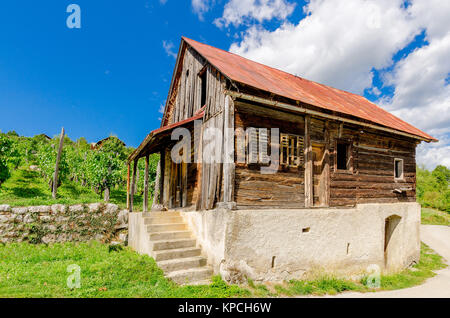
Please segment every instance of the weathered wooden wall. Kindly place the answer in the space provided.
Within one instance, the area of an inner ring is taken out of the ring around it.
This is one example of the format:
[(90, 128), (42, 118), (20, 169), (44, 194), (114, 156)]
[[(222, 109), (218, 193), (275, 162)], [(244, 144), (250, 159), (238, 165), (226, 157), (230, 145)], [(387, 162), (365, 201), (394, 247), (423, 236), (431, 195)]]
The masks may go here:
[(175, 86), (172, 93), (173, 96), (170, 101), (167, 115), (169, 124), (183, 120), (193, 116), (203, 105), (201, 105), (201, 80), (198, 75), (205, 65), (207, 61), (191, 48), (187, 48), (182, 57), (181, 71), (176, 76)]
[[(205, 134), (203, 135), (202, 146), (203, 154), (201, 179), (201, 195), (199, 205), (199, 209), (213, 209), (216, 203), (221, 201), (223, 197), (223, 190), (222, 186), (223, 176), (223, 142), (224, 120), (224, 109), (226, 96), (224, 90), (226, 89), (227, 81), (219, 72), (212, 67), (208, 65), (207, 74), (207, 93), (206, 106), (203, 125), (203, 132), (215, 128), (219, 133), (218, 140), (214, 145), (215, 155), (205, 150), (210, 140), (205, 140)], [(207, 162), (214, 155), (222, 159), (215, 162)]]
[[(272, 208), (301, 208), (305, 206), (304, 191), (304, 171), (303, 167), (295, 168), (284, 167), (280, 166), (276, 174), (261, 174), (261, 164), (250, 164), (236, 163), (234, 196), (238, 208), (241, 209), (253, 207)], [(279, 112), (275, 113), (269, 109), (263, 108), (258, 109), (247, 104), (240, 103), (236, 103), (235, 123), (235, 127), (245, 129), (248, 127), (263, 128), (279, 128), (281, 133), (286, 133), (303, 136), (304, 134), (304, 121), (303, 117), (293, 115)], [(267, 116), (261, 116), (262, 113)], [(237, 152), (235, 157), (237, 160)]]
[[(416, 144), (413, 140), (393, 135), (387, 135), (379, 131), (362, 130), (355, 127), (344, 126), (340, 129), (338, 123), (330, 123), (330, 134), (331, 162), (335, 163), (335, 143), (341, 133), (342, 139), (351, 141), (353, 172), (351, 173), (337, 171), (335, 165), (331, 164), (330, 197), (330, 206), (337, 206), (354, 205), (358, 203), (381, 203), (412, 202), (416, 201), (415, 190), (416, 167), (415, 156)], [(404, 181), (395, 181), (394, 176), (394, 158), (404, 159)], [(400, 188), (408, 188), (412, 189), (402, 194), (397, 194), (392, 191)]]
[[(310, 139), (312, 144), (317, 143), (323, 145), (329, 166), (329, 170), (323, 175), (327, 180), (324, 187), (326, 192), (321, 200), (327, 206), (335, 207), (340, 206), (353, 206), (358, 203), (382, 203), (411, 202), (415, 201), (415, 152), (416, 144), (414, 140), (399, 136), (389, 135), (380, 131), (364, 129), (318, 118), (311, 118), (310, 129)], [(239, 208), (255, 207), (270, 208), (276, 207), (295, 208), (305, 207), (305, 171), (304, 166), (297, 169), (281, 167), (275, 175), (264, 175), (260, 173), (260, 164), (236, 164), (235, 187), (235, 200)], [(237, 102), (237, 109), (235, 117), (236, 128), (245, 128), (249, 127), (264, 128), (279, 127), (281, 132), (299, 135), (304, 135), (305, 129), (303, 116), (278, 112), (261, 106), (249, 105)], [(350, 171), (336, 170), (336, 143), (339, 139), (351, 144)], [(394, 179), (394, 158), (404, 159), (404, 181), (399, 181)], [(394, 193), (393, 189), (411, 189), (401, 194)], [(314, 206), (318, 200), (315, 193), (313, 202)], [(317, 184), (317, 178), (312, 181)]]

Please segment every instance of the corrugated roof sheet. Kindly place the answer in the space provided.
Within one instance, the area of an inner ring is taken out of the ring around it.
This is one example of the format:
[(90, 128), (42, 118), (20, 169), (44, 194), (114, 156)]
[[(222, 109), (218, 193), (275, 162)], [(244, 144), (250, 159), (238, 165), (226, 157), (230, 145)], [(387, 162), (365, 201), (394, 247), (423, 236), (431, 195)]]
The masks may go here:
[(381, 125), (412, 134), (433, 141), (437, 141), (436, 139), (402, 120), (361, 96), (311, 81), (304, 79), (274, 68), (252, 61), (235, 54), (183, 37), (183, 40), (186, 42), (205, 58), (215, 67), (225, 75), (234, 81), (240, 82), (271, 93), (332, 111), (354, 116)]

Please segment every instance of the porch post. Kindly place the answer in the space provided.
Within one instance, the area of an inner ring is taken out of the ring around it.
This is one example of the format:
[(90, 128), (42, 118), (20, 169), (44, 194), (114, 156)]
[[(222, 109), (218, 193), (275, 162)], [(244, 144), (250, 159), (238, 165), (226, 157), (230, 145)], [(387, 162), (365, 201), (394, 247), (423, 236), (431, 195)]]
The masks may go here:
[(129, 212), (133, 212), (134, 196), (134, 191), (136, 184), (136, 177), (138, 161), (140, 159), (136, 158), (133, 163), (134, 165), (132, 179), (130, 195), (130, 201)]
[(127, 208), (129, 211), (130, 207), (130, 172), (131, 166), (130, 168), (130, 163), (128, 163), (127, 170)]
[(224, 116), (224, 153), (223, 160), (224, 158), (223, 169), (223, 182), (224, 186), (223, 193), (223, 200), (224, 206), (231, 209), (235, 207), (232, 204), (234, 197), (234, 184), (235, 174), (234, 151), (234, 102), (230, 95), (226, 95), (225, 99)]
[(148, 195), (149, 177), (149, 155), (146, 155), (145, 160), (145, 164), (144, 183), (144, 189), (143, 208), (143, 212), (148, 212)]

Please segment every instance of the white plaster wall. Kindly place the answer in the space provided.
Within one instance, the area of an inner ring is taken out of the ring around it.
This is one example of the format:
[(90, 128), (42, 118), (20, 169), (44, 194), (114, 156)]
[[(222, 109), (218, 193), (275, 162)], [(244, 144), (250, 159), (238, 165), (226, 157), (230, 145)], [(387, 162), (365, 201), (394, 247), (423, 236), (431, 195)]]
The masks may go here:
[[(391, 241), (392, 251), (388, 270), (395, 270), (403, 268), (418, 260), (420, 253), (419, 227), (420, 223), (420, 205), (416, 203), (396, 203), (394, 204), (363, 204), (350, 209), (334, 208), (286, 210), (249, 210), (227, 211), (219, 210), (203, 212), (187, 212), (183, 214), (197, 238), (215, 271), (219, 273), (219, 265), (222, 259), (229, 268), (244, 268), (247, 275), (256, 280), (268, 280), (272, 281), (302, 277), (305, 272), (322, 271), (338, 274), (361, 274), (370, 264), (376, 264), (383, 270), (385, 265), (384, 248), (384, 233), (385, 219), (392, 215), (400, 216), (401, 220)], [(273, 269), (271, 263), (275, 256)], [(309, 231), (303, 232), (308, 227)]]
[(152, 244), (148, 233), (146, 227), (143, 216), (143, 213), (139, 212), (135, 212), (133, 213), (129, 213), (129, 228), (128, 245), (136, 251), (141, 254), (146, 254), (152, 256), (151, 250)]
[(225, 238), (229, 220), (229, 213), (231, 212), (221, 209), (215, 209), (217, 210), (181, 212), (182, 216), (197, 240), (197, 245), (202, 248), (202, 252), (207, 259), (209, 264), (214, 268), (215, 273), (219, 273), (219, 267), (222, 260), (225, 259)]

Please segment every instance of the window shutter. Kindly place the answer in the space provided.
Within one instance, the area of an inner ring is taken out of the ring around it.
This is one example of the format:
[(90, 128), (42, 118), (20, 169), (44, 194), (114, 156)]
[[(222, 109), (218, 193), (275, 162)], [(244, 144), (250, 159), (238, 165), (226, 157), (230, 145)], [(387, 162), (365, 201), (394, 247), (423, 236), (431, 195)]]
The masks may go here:
[(258, 138), (257, 129), (252, 127), (251, 127), (247, 129), (248, 153), (248, 163), (251, 164), (258, 163)]
[(283, 165), (287, 165), (289, 160), (288, 155), (288, 145), (289, 147), (288, 140), (288, 135), (284, 134), (280, 134), (280, 163)]
[(266, 164), (270, 162), (270, 160), (268, 154), (268, 132), (266, 128), (260, 128), (259, 131), (259, 162), (263, 164)]
[(299, 136), (297, 138), (297, 148), (298, 166), (303, 166), (304, 164), (304, 138)]

